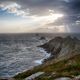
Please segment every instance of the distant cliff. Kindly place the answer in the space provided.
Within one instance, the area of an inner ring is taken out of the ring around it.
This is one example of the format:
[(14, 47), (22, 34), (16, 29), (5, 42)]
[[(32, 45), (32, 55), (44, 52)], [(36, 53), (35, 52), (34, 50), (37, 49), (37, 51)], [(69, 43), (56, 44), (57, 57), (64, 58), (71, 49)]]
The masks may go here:
[(40, 46), (40, 47), (44, 48), (47, 52), (51, 53), (51, 57), (54, 58), (58, 58), (59, 60), (62, 59), (69, 58), (75, 55), (80, 54), (80, 40), (79, 40), (75, 37), (71, 38), (73, 37), (68, 36), (64, 38), (60, 37), (56, 37), (48, 42)]

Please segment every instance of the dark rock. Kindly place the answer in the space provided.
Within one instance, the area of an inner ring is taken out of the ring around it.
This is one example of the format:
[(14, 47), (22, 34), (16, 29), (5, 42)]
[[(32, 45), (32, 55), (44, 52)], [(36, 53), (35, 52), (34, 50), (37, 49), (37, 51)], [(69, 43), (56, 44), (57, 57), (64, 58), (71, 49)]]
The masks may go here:
[(45, 40), (46, 38), (42, 36), (41, 38), (40, 36), (40, 40)]

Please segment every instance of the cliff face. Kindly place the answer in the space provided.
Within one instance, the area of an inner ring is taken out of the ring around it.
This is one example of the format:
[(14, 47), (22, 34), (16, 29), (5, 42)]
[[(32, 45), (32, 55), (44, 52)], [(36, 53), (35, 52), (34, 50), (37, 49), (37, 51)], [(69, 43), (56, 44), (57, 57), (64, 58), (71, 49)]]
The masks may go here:
[(60, 59), (64, 59), (69, 58), (75, 55), (80, 54), (80, 40), (78, 40), (78, 39), (74, 37), (75, 38), (72, 38), (69, 36), (65, 38), (57, 37), (42, 45), (40, 47), (44, 48), (47, 52), (51, 53), (51, 57), (56, 58), (58, 58), (60, 61)]

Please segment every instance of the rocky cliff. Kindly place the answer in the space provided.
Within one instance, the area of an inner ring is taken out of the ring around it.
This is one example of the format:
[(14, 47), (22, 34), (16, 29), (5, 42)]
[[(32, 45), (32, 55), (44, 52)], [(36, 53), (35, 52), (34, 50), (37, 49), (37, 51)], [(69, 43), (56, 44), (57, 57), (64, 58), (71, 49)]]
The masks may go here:
[(64, 59), (69, 58), (75, 55), (80, 54), (80, 40), (75, 37), (71, 38), (73, 37), (68, 36), (64, 38), (60, 37), (56, 37), (48, 42), (40, 46), (40, 47), (44, 48), (47, 52), (51, 53), (51, 57), (54, 58), (56, 58), (60, 60), (60, 59)]

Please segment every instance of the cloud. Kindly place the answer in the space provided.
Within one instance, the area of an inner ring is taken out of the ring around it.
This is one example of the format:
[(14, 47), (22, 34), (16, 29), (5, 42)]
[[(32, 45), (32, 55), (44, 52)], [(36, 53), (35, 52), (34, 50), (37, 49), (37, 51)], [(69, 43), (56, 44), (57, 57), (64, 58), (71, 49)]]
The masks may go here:
[[(0, 4), (0, 8), (4, 11), (5, 10), (7, 10), (8, 13), (12, 13), (18, 16), (22, 16), (20, 17), (31, 19), (31, 21), (35, 22), (36, 23), (40, 22), (42, 24), (47, 24), (45, 23), (54, 21), (60, 17), (63, 17), (63, 14), (57, 13), (56, 13), (52, 10), (48, 9), (48, 15), (45, 14), (45, 15), (40, 16), (36, 14), (34, 14), (32, 15), (27, 7), (24, 11), (24, 9), (22, 9), (22, 6), (18, 4), (16, 3), (18, 2), (4, 2)], [(35, 11), (34, 10), (34, 12), (35, 12)]]
[(28, 8), (26, 12), (25, 11), (21, 9), (21, 5), (20, 5), (15, 2), (5, 2), (0, 4), (0, 8), (4, 11), (7, 10), (8, 13), (12, 13), (18, 16), (27, 17), (27, 16), (29, 13)]
[[(30, 13), (29, 9), (30, 10), (31, 9), (25, 8), (25, 9), (21, 6), (23, 5), (21, 5), (16, 2), (4, 2), (0, 4), (0, 7), (3, 11), (7, 11), (9, 13), (14, 14), (18, 16), (20, 16), (27, 19), (26, 20), (25, 22), (27, 23), (22, 22), (21, 21), (22, 25), (18, 25), (20, 23), (16, 22), (18, 23), (14, 23), (16, 24), (14, 27), (14, 30), (15, 28), (16, 30), (18, 26), (22, 28), (18, 30), (22, 30), (26, 30), (26, 28), (29, 30), (26, 31), (30, 30), (29, 29), (33, 28), (31, 29), (33, 29), (41, 27), (41, 28), (47, 23), (49, 23), (56, 20), (57, 19), (64, 16), (62, 15), (64, 14), (59, 13), (55, 13), (53, 10), (49, 9), (48, 10), (48, 15), (44, 14), (46, 15), (39, 16), (38, 14), (34, 14)], [(8, 28), (9, 28), (12, 30), (10, 31), (12, 31), (13, 28), (12, 29), (10, 27), (11, 25), (12, 28), (13, 26), (12, 25), (13, 25), (11, 22), (12, 26), (11, 24), (10, 26), (9, 24), (9, 27), (8, 26), (9, 23), (6, 23), (7, 28)], [(48, 31), (49, 33), (51, 29), (48, 29)], [(28, 28), (27, 26), (31, 27), (31, 28)], [(24, 25), (25, 23), (26, 27), (25, 26)], [(8, 29), (6, 29), (6, 30), (10, 30)], [(44, 28), (43, 30), (45, 30)], [(15, 27), (16, 26), (16, 28)], [(25, 29), (24, 28), (25, 27), (25, 28)]]
[[(49, 15), (50, 14), (50, 10), (54, 11), (51, 13), (59, 13), (64, 14), (64, 18), (61, 18), (59, 21), (63, 24), (70, 24), (74, 23), (78, 20), (80, 20), (80, 0), (17, 0), (16, 2), (20, 4), (22, 7), (22, 9), (26, 11), (26, 8), (29, 8), (30, 14), (31, 15), (36, 15), (40, 16)], [(58, 21), (55, 23), (56, 24)]]
[[(80, 25), (79, 23), (77, 26), (76, 21), (80, 21), (80, 0), (0, 0), (0, 4), (1, 2), (0, 6), (3, 10), (7, 10), (9, 13), (13, 13), (17, 15), (17, 16), (21, 16), (27, 18), (31, 18), (33, 21), (34, 22), (40, 25), (40, 22), (42, 26), (44, 24), (46, 26), (63, 26), (63, 24), (66, 28), (68, 25), (68, 29), (71, 31), (76, 31), (76, 32), (78, 31), (79, 33), (80, 29), (79, 25)], [(53, 14), (62, 14), (65, 16), (61, 17), (55, 17), (58, 18), (54, 20), (55, 16), (50, 15)]]
[(33, 32), (34, 32), (41, 33), (39, 32), (44, 33), (62, 33), (66, 32), (66, 30), (64, 26), (56, 26), (52, 27), (42, 27), (34, 29)]
[(12, 1), (16, 3), (21, 6), (21, 10), (25, 12), (27, 11), (27, 9), (31, 12), (28, 12), (32, 15), (39, 15), (40, 16), (49, 14), (49, 10), (54, 10), (55, 14), (57, 12), (58, 13), (62, 13), (66, 15), (79, 15), (80, 11), (80, 0), (5, 0), (7, 1), (3, 0), (0, 0), (2, 2), (8, 2)]

